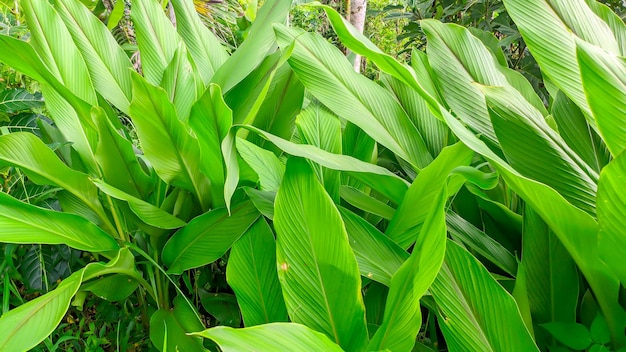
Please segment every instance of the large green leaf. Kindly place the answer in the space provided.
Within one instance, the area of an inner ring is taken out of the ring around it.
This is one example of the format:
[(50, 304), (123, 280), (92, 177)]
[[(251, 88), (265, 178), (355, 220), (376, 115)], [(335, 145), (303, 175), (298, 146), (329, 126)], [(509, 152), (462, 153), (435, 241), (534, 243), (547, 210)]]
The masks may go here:
[[(303, 144), (313, 145), (334, 154), (341, 154), (342, 150), (341, 139), (341, 122), (338, 117), (333, 114), (329, 110), (319, 103), (310, 103), (298, 116), (296, 120), (296, 124), (298, 128), (300, 139)], [(339, 202), (339, 197), (340, 175), (339, 171), (325, 168), (317, 166), (316, 172), (320, 177), (327, 192), (335, 202)]]
[(213, 202), (213, 206), (220, 206), (224, 204), (223, 194), (223, 190), (225, 179), (225, 171), (224, 160), (221, 153), (221, 142), (227, 135), (232, 123), (232, 112), (224, 101), (220, 87), (212, 83), (206, 90), (197, 102), (193, 105), (189, 119), (189, 124), (192, 129), (198, 138), (200, 149), (201, 162), (200, 166), (201, 170), (209, 179), (211, 183), (211, 194)]
[(117, 249), (118, 245), (112, 237), (90, 222), (76, 215), (56, 212), (41, 208), (21, 202), (5, 193), (0, 192), (0, 242), (28, 244), (32, 243), (51, 244), (65, 244), (71, 247), (92, 252), (102, 252)]
[[(587, 116), (591, 116), (591, 112), (582, 87), (580, 70), (576, 55), (576, 36), (616, 54), (620, 52), (615, 36), (608, 25), (599, 17), (594, 14), (584, 0), (559, 1), (555, 0), (504, 0), (507, 11), (516, 24), (526, 44), (541, 67), (543, 75), (558, 87), (571, 99), (576, 103)], [(591, 125), (595, 127), (595, 123), (591, 120)]]
[(32, 94), (24, 89), (19, 88), (17, 89), (8, 89), (0, 92), (0, 112), (8, 113), (12, 113), (25, 110), (42, 107), (45, 104), (41, 95), (41, 93)]
[[(474, 152), (461, 143), (457, 143), (444, 149), (435, 160), (426, 168), (422, 170), (414, 181), (391, 221), (385, 233), (404, 249), (408, 248), (418, 237), (421, 232), (421, 228), (431, 210), (428, 206), (422, 206), (432, 202), (437, 199), (440, 189), (445, 183), (452, 170), (458, 166), (470, 164)], [(416, 209), (416, 204), (423, 205)]]
[(606, 262), (608, 267), (619, 277), (622, 283), (626, 283), (626, 268), (620, 259), (626, 248), (626, 237), (624, 231), (626, 223), (623, 213), (626, 209), (626, 193), (624, 187), (624, 179), (626, 176), (626, 153), (622, 152), (602, 171), (599, 185), (598, 198), (598, 221), (600, 226), (599, 241), (599, 249), (602, 260)]
[(112, 261), (107, 264), (99, 263), (92, 263), (62, 281), (56, 289), (11, 310), (0, 317), (0, 351), (25, 351), (29, 350), (37, 345), (52, 333), (65, 315), (71, 300), (78, 290), (82, 282), (102, 275), (114, 273), (125, 273), (135, 275), (132, 271), (134, 268), (133, 257), (129, 250), (123, 248)]
[(217, 83), (225, 93), (229, 91), (255, 69), (264, 59), (266, 53), (274, 51), (276, 41), (271, 24), (274, 23), (284, 23), (288, 16), (289, 11), (291, 7), (291, 2), (280, 0), (268, 0), (262, 6), (254, 22), (249, 30), (248, 35), (245, 41), (219, 69), (215, 74), (212, 80), (213, 83)]
[(346, 47), (355, 53), (364, 56), (371, 60), (383, 71), (402, 81), (415, 90), (425, 101), (433, 113), (438, 112), (439, 108), (437, 102), (432, 96), (432, 92), (425, 89), (416, 79), (410, 70), (406, 65), (400, 63), (391, 56), (385, 53), (381, 50), (330, 6), (322, 5), (315, 5), (324, 9), (336, 33)]
[(165, 181), (184, 188), (192, 192), (198, 197), (204, 209), (208, 209), (209, 195), (209, 180), (200, 171), (200, 147), (196, 138), (191, 135), (186, 127), (178, 118), (173, 104), (169, 102), (165, 91), (148, 83), (145, 79), (137, 74), (133, 73), (133, 98), (130, 109), (140, 142), (146, 157), (150, 162), (159, 176)]
[(403, 108), (388, 91), (356, 72), (342, 53), (320, 35), (311, 33), (303, 33), (295, 29), (290, 29), (283, 26), (275, 26), (279, 43), (283, 49), (295, 43), (289, 61), (291, 67), (305, 87), (323, 104), (337, 115), (357, 125), (378, 142), (391, 150), (399, 157), (410, 163), (415, 168), (421, 169), (427, 165), (432, 159), (419, 132), (411, 122)]
[[(524, 228), (521, 267), (523, 267), (529, 309), (535, 325), (544, 324), (550, 322), (576, 322), (576, 313), (579, 296), (579, 288), (578, 271), (570, 255), (545, 223), (532, 208), (526, 206), (524, 214)], [(538, 343), (546, 341), (545, 336), (542, 340), (539, 334), (542, 329), (536, 329)]]
[(595, 202), (598, 174), (584, 162), (547, 123), (540, 112), (528, 103), (518, 94), (514, 90), (495, 87), (483, 87), (482, 89), (486, 96), (490, 111), (490, 116), (501, 146), (509, 164), (521, 173), (528, 177), (539, 181), (555, 189), (574, 205), (590, 213), (595, 215)]
[(469, 131), (457, 120), (442, 108), (441, 112), (452, 131), (469, 147), (487, 158), (511, 188), (535, 210), (554, 232), (570, 254), (586, 278), (593, 290), (610, 328), (613, 340), (623, 344), (626, 340), (621, 333), (626, 326), (626, 314), (619, 304), (617, 295), (619, 282), (598, 259), (596, 255), (598, 225), (592, 216), (573, 206), (555, 190), (543, 184), (525, 177), (489, 149), (485, 143), (481, 141)]
[(47, 1), (28, 0), (21, 3), (25, 13), (31, 35), (30, 42), (33, 46), (46, 66), (60, 82), (79, 98), (92, 105), (97, 105), (97, 99), (86, 64), (78, 49), (73, 43), (73, 39), (58, 13)]
[(433, 282), (443, 263), (446, 245), (446, 237), (445, 206), (447, 195), (445, 183), (433, 186), (438, 188), (437, 192), (424, 207), (429, 209), (410, 257), (398, 270), (392, 278), (386, 304), (383, 322), (371, 340), (368, 349), (373, 350), (412, 351), (422, 322), (420, 299)]
[(133, 8), (131, 12), (131, 16), (137, 38), (137, 42), (141, 56), (142, 70), (147, 81), (153, 85), (160, 85), (165, 71), (174, 56), (177, 49), (182, 41), (180, 38), (158, 2), (150, 0), (137, 0), (133, 2)]
[(304, 159), (290, 158), (287, 164), (286, 174), (276, 197), (274, 221), (277, 235), (277, 250), (278, 272), (286, 304), (291, 320), (326, 334), (337, 344), (350, 351), (364, 351), (367, 343), (367, 332), (364, 307), (360, 291), (361, 283), (356, 259), (350, 247), (347, 234), (339, 212), (310, 167)]
[(122, 200), (127, 202), (131, 210), (143, 221), (147, 224), (156, 227), (164, 229), (174, 229), (182, 227), (187, 224), (173, 215), (141, 199), (128, 194), (100, 180), (93, 180), (93, 182), (101, 191), (110, 196), (117, 199)]
[(54, 5), (72, 36), (76, 45), (83, 57), (92, 79), (97, 92), (126, 114), (128, 114), (131, 97), (131, 83), (130, 70), (132, 65), (125, 52), (118, 44), (104, 24), (84, 6), (78, 0), (55, 0)]
[[(428, 58), (433, 70), (437, 75), (443, 96), (456, 115), (462, 118), (464, 122), (478, 133), (482, 134), (491, 142), (497, 144), (497, 139), (490, 121), (483, 95), (473, 82), (494, 86), (507, 86), (512, 85), (507, 75), (521, 75), (500, 65), (492, 52), (466, 28), (453, 24), (444, 24), (436, 20), (425, 20), (420, 23), (428, 38)], [(521, 93), (530, 92), (523, 95), (534, 106), (545, 111), (543, 104), (539, 98), (534, 92), (529, 82), (522, 78), (525, 85), (519, 88)]]
[(473, 256), (453, 242), (449, 241), (447, 246), (445, 263), (430, 290), (437, 304), (439, 323), (450, 351), (539, 351), (523, 322), (514, 299)]
[(31, 133), (19, 132), (6, 135), (0, 137), (0, 165), (8, 165), (20, 168), (34, 183), (58, 186), (71, 193), (97, 214), (105, 224), (108, 219), (98, 198), (97, 189), (90, 181), (87, 175), (74, 170), (62, 163), (50, 148), (45, 145), (41, 140)]
[(171, 309), (160, 309), (153, 313), (150, 319), (150, 339), (159, 351), (188, 351), (192, 352), (199, 351), (207, 351), (203, 347), (201, 339), (195, 336), (187, 335), (190, 333), (201, 331), (204, 327), (195, 314), (180, 295), (174, 299), (174, 307)]
[(392, 276), (402, 265), (409, 256), (409, 254), (367, 221), (350, 211), (344, 208), (339, 208), (340, 212), (345, 225), (352, 249), (356, 258), (360, 272), (362, 276), (389, 286), (392, 280)]
[(219, 68), (228, 58), (228, 54), (213, 32), (206, 27), (199, 18), (194, 6), (194, 2), (189, 0), (172, 0), (171, 2), (175, 10), (177, 24), (176, 28), (178, 32), (188, 49), (203, 81), (205, 86), (209, 84), (214, 74)]
[[(306, 158), (330, 169), (344, 171), (355, 178), (375, 189), (381, 194), (396, 203), (400, 203), (404, 196), (408, 187), (406, 182), (388, 170), (376, 165), (364, 162), (350, 156), (330, 153), (313, 146), (293, 143), (251, 126), (239, 126), (253, 132), (270, 141), (280, 149), (292, 155)], [(239, 173), (233, 170), (228, 170), (227, 183), (231, 183), (230, 188), (233, 192), (238, 181)], [(236, 162), (231, 161), (230, 165), (236, 165)], [(225, 159), (229, 160), (225, 151)], [(229, 136), (230, 140), (235, 138), (233, 136)]]
[(179, 119), (186, 122), (189, 118), (189, 116), (192, 106), (196, 101), (200, 93), (204, 91), (201, 82), (199, 82), (193, 67), (188, 58), (187, 49), (181, 43), (178, 47), (174, 55), (165, 70), (160, 85), (167, 92), (169, 99), (175, 106)]
[(188, 269), (198, 267), (213, 262), (221, 257), (247, 230), (256, 220), (259, 215), (252, 203), (248, 201), (232, 207), (230, 216), (225, 207), (212, 210), (191, 220), (187, 225), (175, 233), (166, 244), (162, 253), (163, 262), (168, 266), (168, 272), (178, 274)]
[(152, 192), (154, 184), (154, 179), (148, 176), (140, 165), (131, 141), (125, 138), (118, 132), (109, 119), (103, 116), (104, 110), (95, 108), (92, 111), (92, 116), (98, 128), (98, 141), (96, 147), (95, 157), (96, 161), (101, 168), (103, 178), (111, 185), (133, 196), (143, 199)]
[(288, 321), (287, 311), (278, 278), (276, 260), (276, 246), (274, 236), (265, 219), (259, 218), (246, 232), (242, 237), (233, 244), (230, 254), (226, 273), (228, 283), (235, 292), (244, 322), (247, 327), (255, 325)]
[(238, 138), (237, 141), (237, 150), (242, 158), (257, 174), (259, 178), (259, 189), (262, 191), (267, 191), (276, 192), (278, 189), (285, 171), (285, 165), (275, 154), (268, 150), (262, 148), (244, 139)]
[(608, 163), (610, 154), (606, 151), (606, 147), (603, 143), (600, 137), (594, 130), (590, 128), (584, 115), (578, 106), (566, 96), (563, 92), (559, 90), (551, 106), (551, 114), (557, 124), (559, 134), (572, 150), (576, 152), (589, 166), (597, 172), (600, 172), (601, 168)]
[(449, 132), (446, 125), (432, 114), (425, 100), (412, 88), (400, 80), (392, 76), (384, 75), (380, 79), (396, 97), (406, 112), (413, 123), (424, 138), (424, 141), (431, 155), (437, 156), (448, 143), (448, 138)]
[(577, 50), (578, 63), (580, 67), (584, 92), (600, 132), (608, 148), (614, 156), (620, 154), (626, 147), (626, 129), (623, 122), (626, 115), (626, 59), (579, 40)]
[(276, 352), (299, 351), (322, 352), (343, 352), (343, 349), (333, 342), (325, 335), (308, 328), (302, 325), (293, 323), (275, 323), (241, 329), (235, 329), (228, 327), (215, 327), (196, 334), (200, 336), (214, 340), (224, 352)]

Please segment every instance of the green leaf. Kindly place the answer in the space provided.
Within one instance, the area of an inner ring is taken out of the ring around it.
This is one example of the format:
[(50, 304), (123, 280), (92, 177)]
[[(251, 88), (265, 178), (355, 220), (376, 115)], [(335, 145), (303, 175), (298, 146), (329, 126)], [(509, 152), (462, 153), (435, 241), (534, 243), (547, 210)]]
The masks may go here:
[(415, 78), (407, 66), (400, 63), (391, 56), (383, 52), (365, 36), (361, 33), (345, 19), (335, 10), (329, 6), (321, 5), (315, 5), (324, 9), (335, 31), (345, 46), (356, 54), (364, 56), (371, 60), (383, 71), (402, 81), (416, 91), (425, 100), (432, 112), (437, 112), (439, 109), (437, 102), (422, 86)]
[(518, 94), (510, 89), (491, 87), (481, 87), (487, 99), (490, 110), (490, 116), (500, 144), (509, 164), (525, 176), (532, 178), (549, 186), (556, 190), (572, 204), (594, 215), (598, 176), (565, 142), (555, 131), (550, 128), (540, 112), (528, 103)]
[(432, 158), (425, 145), (422, 137), (401, 106), (388, 91), (354, 71), (352, 66), (340, 51), (318, 34), (304, 33), (281, 26), (275, 26), (279, 44), (283, 49), (295, 42), (295, 45), (289, 61), (291, 67), (305, 87), (323, 104), (337, 115), (357, 125), (378, 142), (389, 149), (416, 168), (421, 169), (431, 162)]
[[(595, 15), (584, 1), (526, 0), (503, 0), (508, 13), (518, 27), (523, 39), (533, 56), (541, 67), (543, 75), (558, 87), (581, 108), (584, 113), (591, 117), (591, 112), (584, 93), (580, 73), (580, 69), (576, 56), (576, 36), (612, 52), (618, 53), (619, 49), (613, 33), (607, 24), (599, 17)], [(589, 124), (595, 128), (595, 123), (591, 120)], [(556, 52), (553, 48), (560, 48)]]
[(430, 110), (426, 101), (411, 87), (395, 77), (387, 75), (382, 75), (381, 80), (385, 85), (395, 96), (406, 112), (413, 123), (424, 138), (424, 141), (428, 150), (433, 156), (437, 156), (448, 143), (448, 136), (449, 132), (446, 125), (435, 117)]
[(201, 170), (209, 179), (211, 183), (211, 194), (214, 206), (220, 206), (224, 204), (223, 193), (224, 195), (225, 170), (224, 161), (221, 151), (221, 144), (232, 124), (232, 112), (228, 106), (224, 101), (220, 87), (214, 84), (210, 84), (203, 94), (193, 106), (191, 112), (189, 119), (189, 125), (197, 136), (200, 148), (202, 161), (200, 165)]
[(560, 342), (569, 347), (576, 350), (583, 350), (589, 347), (592, 343), (589, 331), (586, 327), (580, 324), (576, 323), (551, 322), (542, 325), (542, 327), (549, 331), (552, 336)]
[(199, 94), (203, 89), (199, 87), (196, 78), (194, 69), (188, 59), (188, 55), (185, 46), (181, 44), (177, 49), (167, 67), (165, 68), (160, 86), (167, 92), (169, 99), (175, 106), (179, 119), (185, 122), (188, 121), (192, 106), (196, 101)]
[(259, 177), (259, 188), (263, 191), (267, 191), (276, 192), (278, 189), (285, 171), (285, 166), (283, 162), (273, 153), (254, 144), (244, 139), (238, 138), (237, 143), (237, 150), (245, 162), (256, 172)]
[(189, 51), (203, 81), (205, 86), (209, 84), (214, 74), (228, 58), (228, 54), (217, 38), (214, 33), (205, 26), (200, 19), (195, 9), (193, 1), (187, 0), (172, 0), (171, 2), (175, 10), (177, 27), (176, 28), (178, 32)]
[(420, 300), (435, 279), (443, 262), (446, 244), (445, 204), (447, 197), (445, 183), (434, 186), (438, 188), (438, 193), (429, 200), (429, 209), (410, 257), (398, 270), (392, 278), (386, 305), (383, 322), (370, 342), (368, 349), (373, 350), (389, 349), (395, 351), (411, 351), (414, 347), (417, 335), (420, 329), (422, 320)]
[(626, 129), (623, 124), (623, 118), (626, 114), (626, 59), (615, 55), (582, 41), (577, 41), (577, 56), (580, 67), (584, 92), (600, 132), (608, 148), (614, 156), (620, 154), (626, 147)]
[(293, 322), (302, 323), (311, 328), (324, 333), (346, 350), (355, 351), (365, 350), (367, 342), (367, 332), (364, 307), (360, 291), (361, 283), (356, 259), (350, 247), (347, 234), (339, 213), (332, 200), (324, 190), (306, 161), (302, 159), (290, 158), (287, 164), (286, 174), (276, 197), (274, 223), (277, 235), (277, 251), (278, 273), (290, 318)]
[(5, 193), (0, 193), (0, 242), (29, 244), (33, 243), (50, 244), (65, 244), (71, 247), (92, 252), (101, 252), (110, 251), (118, 248), (116, 241), (109, 235), (93, 224), (76, 215), (56, 212), (33, 206), (19, 201)]
[(92, 279), (97, 276), (114, 273), (129, 273), (130, 267), (134, 267), (134, 258), (128, 249), (120, 249), (116, 257), (107, 264), (99, 263), (90, 263), (84, 268), (62, 281), (56, 289), (11, 310), (0, 317), (0, 350), (7, 351), (24, 351), (29, 350), (37, 345), (52, 333), (65, 315), (72, 298), (77, 292), (82, 282)]
[(375, 198), (354, 187), (346, 186), (340, 186), (340, 192), (341, 198), (352, 205), (364, 211), (388, 220), (392, 218), (395, 212), (395, 209)]
[[(336, 154), (332, 154), (311, 145), (304, 145), (293, 143), (251, 126), (237, 126), (251, 131), (270, 141), (279, 148), (292, 155), (306, 158), (330, 169), (344, 171), (355, 178), (375, 189), (380, 193), (394, 202), (400, 203), (408, 187), (406, 182), (388, 170), (378, 166), (363, 162), (355, 158), (344, 155)], [(230, 170), (229, 169), (227, 183), (235, 184), (230, 186), (233, 191), (238, 181), (238, 173)], [(230, 160), (225, 151), (225, 160)], [(235, 156), (232, 153), (230, 159)], [(231, 150), (225, 149), (223, 145), (223, 150)]]
[(200, 173), (200, 147), (198, 142), (189, 132), (187, 128), (178, 118), (173, 104), (169, 102), (165, 91), (148, 83), (145, 79), (133, 72), (133, 98), (130, 110), (143, 151), (157, 173), (164, 181), (186, 189), (198, 197), (203, 209), (208, 209), (209, 195), (209, 180)]
[(220, 258), (247, 230), (256, 220), (260, 216), (250, 201), (233, 206), (230, 216), (225, 208), (214, 209), (193, 219), (184, 227), (175, 233), (168, 241), (163, 249), (162, 256), (163, 261), (168, 267), (168, 273), (179, 274), (188, 269), (211, 263)]
[(474, 251), (487, 259), (512, 276), (515, 276), (517, 272), (517, 258), (501, 244), (476, 227), (471, 223), (454, 212), (449, 211), (446, 216), (446, 221), (448, 230), (455, 240), (459, 241)]
[(88, 69), (85, 62), (74, 42), (71, 35), (58, 13), (47, 1), (29, 0), (21, 2), (31, 35), (30, 42), (33, 46), (46, 66), (57, 79), (71, 92), (79, 98), (92, 105), (97, 105), (97, 99)]
[(440, 188), (445, 184), (448, 177), (454, 168), (461, 165), (468, 165), (471, 161), (473, 154), (471, 150), (461, 143), (456, 144), (445, 148), (433, 162), (426, 168), (422, 170), (414, 181), (402, 202), (395, 213), (385, 233), (389, 237), (405, 249), (409, 247), (417, 238), (426, 219), (431, 210), (429, 207), (423, 206), (416, 209), (415, 204), (429, 204), (438, 197)]
[(551, 112), (553, 117), (557, 124), (559, 134), (572, 150), (578, 154), (591, 168), (598, 172), (609, 162), (610, 153), (606, 152), (606, 147), (601, 139), (589, 126), (583, 113), (562, 91), (559, 90), (551, 106)]
[(286, 351), (335, 352), (342, 352), (343, 350), (326, 336), (302, 325), (293, 323), (274, 323), (241, 329), (235, 329), (228, 327), (215, 327), (195, 334), (200, 336), (214, 340), (224, 352), (263, 352)]
[(608, 344), (610, 341), (610, 332), (605, 320), (602, 315), (598, 314), (591, 324), (590, 329), (590, 334), (591, 338), (595, 343), (602, 344)]
[(438, 320), (449, 349), (454, 351), (539, 351), (522, 320), (520, 313), (514, 299), (510, 295), (473, 256), (450, 240), (447, 244), (445, 264), (430, 289), (438, 308)]
[(120, 301), (131, 295), (138, 287), (140, 283), (136, 280), (131, 279), (129, 276), (121, 274), (115, 274), (94, 280), (82, 285), (80, 289), (82, 291), (89, 291), (99, 298), (114, 302)]
[(177, 296), (174, 301), (174, 309), (160, 309), (153, 313), (150, 319), (150, 340), (159, 351), (188, 351), (192, 352), (197, 351), (207, 351), (203, 347), (202, 340), (196, 337), (187, 334), (200, 331), (204, 328), (194, 313), (181, 296)]
[(342, 218), (344, 222), (351, 246), (357, 261), (360, 272), (362, 276), (389, 286), (395, 273), (410, 255), (375, 227), (359, 216), (344, 208), (339, 208)]
[(211, 82), (218, 84), (225, 93), (229, 91), (255, 69), (265, 58), (264, 54), (272, 51), (275, 46), (275, 38), (271, 24), (274, 23), (284, 23), (288, 16), (291, 5), (290, 1), (274, 0), (267, 0), (260, 9), (258, 14), (254, 22), (250, 28), (247, 38), (223, 65), (217, 70)]
[(104, 180), (111, 185), (133, 196), (144, 199), (153, 191), (155, 180), (146, 174), (139, 162), (134, 150), (132, 142), (121, 135), (107, 118), (103, 116), (104, 111), (95, 107), (92, 111), (92, 116), (98, 128), (98, 141), (96, 146), (95, 159), (101, 169)]
[(623, 152), (610, 163), (602, 170), (600, 178), (597, 203), (598, 211), (598, 220), (600, 228), (599, 237), (599, 250), (602, 260), (607, 263), (608, 269), (615, 273), (623, 283), (626, 283), (626, 268), (624, 267), (622, 255), (626, 249), (626, 237), (624, 231), (626, 224), (626, 220), (623, 215), (626, 210), (626, 193), (624, 187), (624, 180), (626, 176), (626, 152)]
[(32, 94), (24, 89), (18, 88), (20, 89), (8, 89), (0, 92), (0, 112), (8, 113), (12, 113), (24, 110), (27, 110), (44, 106), (44, 102), (41, 93)]
[(553, 321), (576, 322), (576, 309), (579, 296), (579, 284), (578, 273), (575, 264), (566, 249), (535, 211), (527, 205), (524, 214), (524, 220), (521, 264), (524, 268), (524, 272), (527, 279), (527, 290), (531, 313), (536, 324), (541, 324)]
[(130, 70), (132, 65), (126, 54), (116, 41), (104, 24), (84, 6), (77, 0), (55, 0), (54, 4), (71, 35), (84, 60), (97, 92), (126, 114), (128, 114), (131, 97), (131, 83)]
[(131, 12), (131, 17), (133, 21), (137, 42), (141, 55), (142, 71), (147, 81), (154, 86), (159, 85), (162, 81), (164, 73), (172, 60), (179, 45), (182, 41), (180, 38), (158, 2), (149, 0), (138, 0), (133, 3), (133, 8)]
[(216, 319), (219, 323), (219, 325), (234, 327), (240, 327), (242, 319), (238, 304), (238, 301), (233, 294), (223, 293), (209, 293), (201, 298), (201, 303), (204, 309)]
[(184, 227), (186, 223), (168, 212), (153, 205), (141, 199), (137, 198), (111, 186), (101, 180), (91, 180), (101, 191), (110, 196), (117, 199), (122, 200), (127, 202), (131, 210), (143, 221), (147, 224), (156, 227), (164, 229), (174, 229)]
[(276, 262), (276, 246), (273, 234), (265, 219), (259, 218), (246, 232), (242, 237), (233, 244), (230, 254), (226, 273), (228, 283), (235, 293), (246, 327), (263, 324), (288, 321), (287, 312), (278, 278)]
[(34, 183), (52, 185), (60, 187), (74, 195), (100, 217), (102, 221), (108, 221), (107, 217), (98, 198), (97, 189), (90, 181), (87, 175), (71, 169), (60, 161), (53, 151), (46, 146), (41, 140), (31, 133), (19, 132), (0, 136), (0, 165), (9, 165), (20, 168)]
[[(341, 154), (342, 150), (341, 139), (341, 123), (338, 117), (333, 114), (319, 102), (315, 102), (308, 105), (297, 117), (296, 122), (302, 144), (309, 144), (334, 154)], [(316, 165), (315, 170), (329, 195), (337, 204), (339, 201), (339, 189), (341, 180), (339, 171), (325, 168)]]
[(446, 111), (442, 109), (442, 114), (451, 130), (469, 147), (484, 156), (505, 180), (510, 188), (535, 209), (541, 217), (554, 232), (570, 254), (586, 278), (593, 290), (601, 307), (611, 331), (612, 338), (616, 341), (624, 341), (621, 331), (626, 327), (626, 314), (619, 305), (617, 296), (619, 281), (609, 273), (603, 264), (597, 260), (595, 253), (597, 246), (597, 238), (598, 224), (590, 215), (572, 205), (552, 188), (523, 176), (489, 149), (486, 144), (471, 133)]

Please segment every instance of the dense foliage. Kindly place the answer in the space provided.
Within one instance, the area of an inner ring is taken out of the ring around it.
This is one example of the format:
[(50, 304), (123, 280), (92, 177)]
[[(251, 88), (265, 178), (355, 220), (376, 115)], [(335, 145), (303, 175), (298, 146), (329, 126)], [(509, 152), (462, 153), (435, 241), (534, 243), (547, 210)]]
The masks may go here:
[[(608, 7), (592, 0), (513, 0), (480, 2), (488, 15), (475, 18), (440, 1), (412, 2), (420, 22), (406, 15), (405, 41), (426, 50), (412, 50), (407, 64), (378, 48), (370, 39), (385, 38), (356, 32), (334, 7), (315, 3), (294, 12), (289, 1), (266, 0), (257, 12), (257, 1), (247, 1), (236, 23), (226, 17), (219, 30), (206, 28), (212, 14), (192, 0), (174, 0), (165, 8), (153, 0), (135, 0), (98, 9), (74, 0), (24, 0), (3, 14), (0, 42), (3, 79), (0, 83), (0, 181), (0, 222), (2, 302), (0, 351), (49, 350), (165, 350), (282, 351), (626, 351), (625, 269), (626, 157), (626, 24)], [(304, 23), (322, 10), (336, 41), (286, 23)], [(380, 72), (358, 74), (339, 46), (368, 59)]]

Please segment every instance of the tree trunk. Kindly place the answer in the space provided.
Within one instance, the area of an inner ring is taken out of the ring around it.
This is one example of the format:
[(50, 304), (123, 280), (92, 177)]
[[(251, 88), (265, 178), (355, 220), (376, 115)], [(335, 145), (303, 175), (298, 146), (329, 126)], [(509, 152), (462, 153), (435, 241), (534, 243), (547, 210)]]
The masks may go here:
[[(362, 34), (364, 30), (366, 16), (367, 0), (350, 0), (350, 13), (348, 18), (351, 24)], [(356, 55), (354, 63), (354, 68), (356, 72), (360, 72), (361, 66), (361, 55)]]

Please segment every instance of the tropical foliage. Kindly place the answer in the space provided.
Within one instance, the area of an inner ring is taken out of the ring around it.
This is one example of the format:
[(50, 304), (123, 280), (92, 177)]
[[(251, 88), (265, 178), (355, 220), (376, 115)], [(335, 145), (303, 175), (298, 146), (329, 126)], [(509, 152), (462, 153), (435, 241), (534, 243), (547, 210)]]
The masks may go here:
[[(376, 82), (356, 72), (343, 53), (319, 34), (286, 25), (291, 2), (268, 0), (250, 17), (244, 41), (231, 53), (199, 18), (192, 0), (173, 0), (167, 14), (160, 3), (150, 0), (133, 0), (130, 15), (139, 54), (131, 58), (104, 23), (78, 0), (25, 0), (19, 3), (30, 32), (28, 39), (0, 34), (0, 61), (36, 81), (43, 94), (11, 86), (0, 94), (0, 112), (11, 118), (23, 110), (44, 112), (33, 130), (1, 129), (0, 166), (40, 196), (21, 196), (14, 186), (0, 193), (0, 241), (9, 245), (2, 262), (3, 313), (0, 317), (0, 351), (25, 351), (43, 345), (53, 351), (76, 337), (48, 338), (67, 315), (70, 305), (89, 310), (98, 298), (137, 315), (137, 320), (120, 320), (116, 330), (128, 332), (116, 344), (128, 344), (129, 331), (144, 329), (157, 350), (290, 351), (545, 351), (564, 350), (625, 351), (626, 312), (623, 306), (626, 194), (622, 183), (626, 175), (626, 25), (609, 7), (591, 0), (505, 0), (503, 4), (542, 73), (546, 92), (540, 97), (529, 80), (513, 68), (493, 33), (427, 18), (419, 23), (427, 41), (426, 51), (413, 50), (408, 64), (394, 59), (353, 28), (334, 8), (316, 3), (307, 5), (324, 11), (342, 45), (374, 63), (381, 73)], [(11, 276), (28, 265), (43, 273), (39, 281), (19, 284)], [(31, 262), (14, 262), (19, 248), (34, 248)], [(84, 328), (92, 334), (91, 346), (106, 346), (95, 325)], [(25, 287), (44, 289), (39, 297), (23, 296)]]

